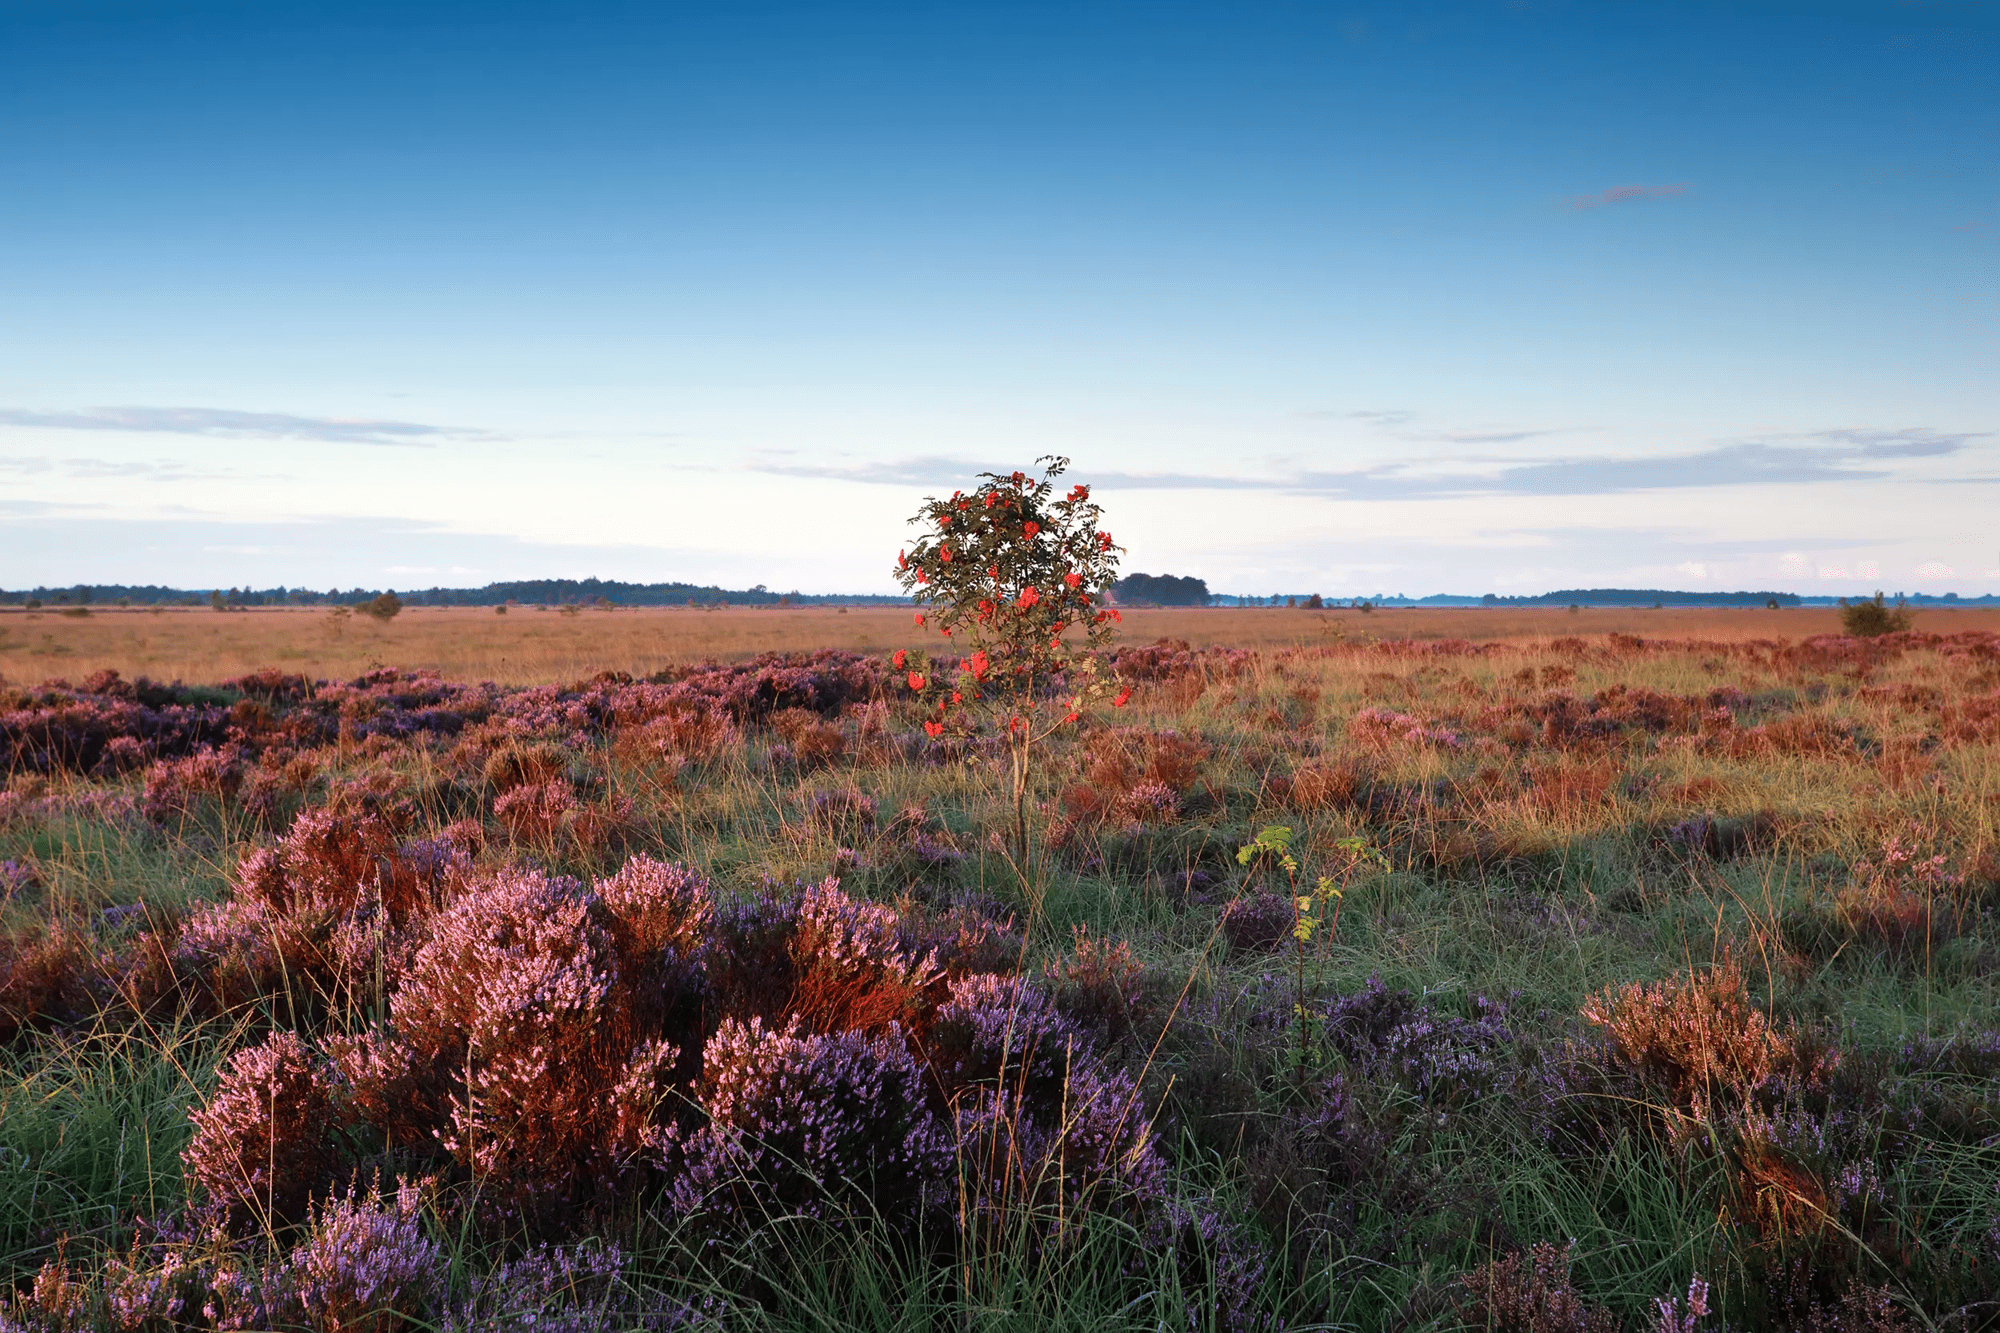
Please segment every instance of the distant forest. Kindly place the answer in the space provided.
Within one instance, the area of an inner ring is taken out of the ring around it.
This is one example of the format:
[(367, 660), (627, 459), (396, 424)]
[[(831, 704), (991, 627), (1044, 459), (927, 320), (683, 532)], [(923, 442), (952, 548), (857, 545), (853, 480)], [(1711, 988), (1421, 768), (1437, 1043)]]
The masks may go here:
[(359, 605), (391, 590), (406, 605), (480, 606), (508, 603), (559, 605), (607, 603), (620, 606), (713, 605), (725, 602), (738, 605), (824, 605), (901, 604), (908, 600), (900, 596), (858, 595), (818, 595), (774, 592), (762, 585), (742, 590), (684, 583), (639, 584), (591, 578), (504, 581), (473, 589), (433, 588), (422, 590), (365, 589), (243, 588), (190, 590), (153, 585), (92, 585), (0, 591), (0, 604), (88, 605), (92, 604), (268, 606), (299, 605)]
[[(678, 582), (642, 584), (592, 578), (527, 580), (494, 583), (478, 588), (433, 588), (421, 590), (268, 588), (186, 589), (154, 585), (82, 585), (0, 591), (0, 606), (158, 605), (243, 607), (360, 605), (392, 590), (404, 605), (483, 606), (511, 602), (530, 605), (607, 604), (617, 606), (702, 605), (907, 605), (908, 598), (898, 595), (816, 594), (774, 591), (762, 585), (740, 590)], [(1655, 589), (1571, 589), (1524, 596), (1439, 594), (1416, 598), (1378, 594), (1364, 600), (1372, 607), (1763, 607), (1832, 606), (1840, 598), (1772, 591), (1696, 592)], [(1125, 605), (1210, 606), (1361, 605), (1363, 600), (1306, 594), (1258, 596), (1212, 593), (1202, 578), (1134, 573), (1113, 584), (1115, 600)], [(1914, 607), (2000, 607), (2000, 596), (1891, 594)]]
[(1134, 573), (1117, 580), (1112, 589), (1116, 601), (1124, 605), (1152, 604), (1162, 606), (1207, 606), (1212, 598), (1205, 581), (1199, 578)]

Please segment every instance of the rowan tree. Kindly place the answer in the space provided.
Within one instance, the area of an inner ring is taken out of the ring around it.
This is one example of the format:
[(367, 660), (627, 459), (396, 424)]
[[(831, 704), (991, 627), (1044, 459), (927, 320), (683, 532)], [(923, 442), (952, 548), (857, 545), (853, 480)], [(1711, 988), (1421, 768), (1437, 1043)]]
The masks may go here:
[[(1099, 526), (1102, 511), (1082, 484), (1058, 495), (1057, 482), (1069, 459), (1051, 456), (1038, 460), (1044, 475), (984, 473), (978, 488), (942, 499), (928, 496), (911, 523), (921, 529), (915, 542), (898, 556), (896, 576), (918, 605), (914, 624), (947, 639), (959, 658), (954, 671), (934, 669), (927, 654), (895, 653), (906, 687), (931, 706), (925, 729), (932, 737), (997, 730), (1004, 736), (1009, 757), (1013, 813), (1010, 846), (1017, 868), (1024, 866), (1028, 847), (1028, 791), (1035, 748), (1053, 733), (1078, 722), (1095, 702), (1112, 692), (1093, 652), (1110, 641), (1120, 616), (1104, 599), (1115, 578), (1120, 547)], [(1113, 697), (1113, 706), (1124, 706), (1130, 690)]]

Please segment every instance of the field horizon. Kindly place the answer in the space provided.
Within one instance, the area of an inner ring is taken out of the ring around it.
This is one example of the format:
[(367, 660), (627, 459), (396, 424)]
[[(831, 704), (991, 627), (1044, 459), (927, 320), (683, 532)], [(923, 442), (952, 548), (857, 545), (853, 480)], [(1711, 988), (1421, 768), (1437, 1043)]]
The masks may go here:
[[(26, 684), (113, 669), (129, 679), (213, 683), (267, 667), (337, 678), (388, 665), (513, 685), (570, 682), (607, 669), (641, 675), (704, 661), (737, 662), (768, 652), (831, 650), (883, 654), (923, 644), (906, 607), (552, 608), (515, 607), (498, 616), (490, 608), (408, 607), (387, 623), (323, 608), (262, 607), (222, 613), (209, 608), (88, 607), (88, 612), (0, 608), (0, 682)], [(1165, 637), (1197, 647), (1293, 648), (1397, 639), (1487, 642), (1618, 634), (1664, 639), (1793, 640), (1842, 632), (1838, 608), (1379, 608), (1369, 612), (1345, 607), (1320, 610), (1285, 608), (1138, 608), (1125, 611), (1120, 643), (1139, 646)], [(2000, 631), (2000, 608), (1923, 608), (1914, 623), (1925, 632)]]

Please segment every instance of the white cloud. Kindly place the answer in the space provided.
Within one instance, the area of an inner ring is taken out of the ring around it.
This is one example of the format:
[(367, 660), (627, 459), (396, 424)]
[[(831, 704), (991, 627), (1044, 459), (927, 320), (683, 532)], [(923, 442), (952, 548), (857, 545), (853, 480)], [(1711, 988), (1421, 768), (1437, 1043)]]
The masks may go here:
[(1874, 561), (1862, 561), (1857, 563), (1856, 570), (1858, 577), (1869, 580), (1879, 579), (1881, 576), (1879, 563)]
[(417, 423), (375, 419), (305, 417), (279, 413), (249, 412), (229, 409), (138, 406), (118, 406), (59, 412), (0, 408), (0, 427), (126, 432), (150, 432), (241, 439), (290, 439), (334, 443), (428, 447), (448, 438), (489, 439), (488, 433)]
[(1955, 570), (1950, 566), (1934, 560), (1920, 565), (1915, 572), (1920, 576), (1926, 578), (1949, 578), (1954, 576)]
[(1693, 561), (1685, 561), (1676, 565), (1675, 570), (1692, 578), (1703, 579), (1708, 578), (1708, 568), (1704, 563)]

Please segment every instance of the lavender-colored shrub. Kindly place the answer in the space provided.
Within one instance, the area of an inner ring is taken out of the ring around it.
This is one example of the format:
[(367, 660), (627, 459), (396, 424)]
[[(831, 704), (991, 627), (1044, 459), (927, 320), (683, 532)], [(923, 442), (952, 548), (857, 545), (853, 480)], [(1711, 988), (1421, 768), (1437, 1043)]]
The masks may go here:
[(672, 1194), (682, 1211), (702, 1211), (736, 1225), (753, 1225), (763, 1217), (790, 1214), (822, 1216), (857, 1207), (897, 1223), (913, 1220), (938, 1199), (949, 1172), (952, 1148), (927, 1098), (925, 1073), (910, 1055), (901, 1031), (893, 1025), (879, 1037), (857, 1032), (811, 1033), (795, 1023), (776, 1030), (754, 1017), (748, 1023), (726, 1018), (704, 1051), (701, 1104), (710, 1122), (687, 1142), (684, 1171)]

